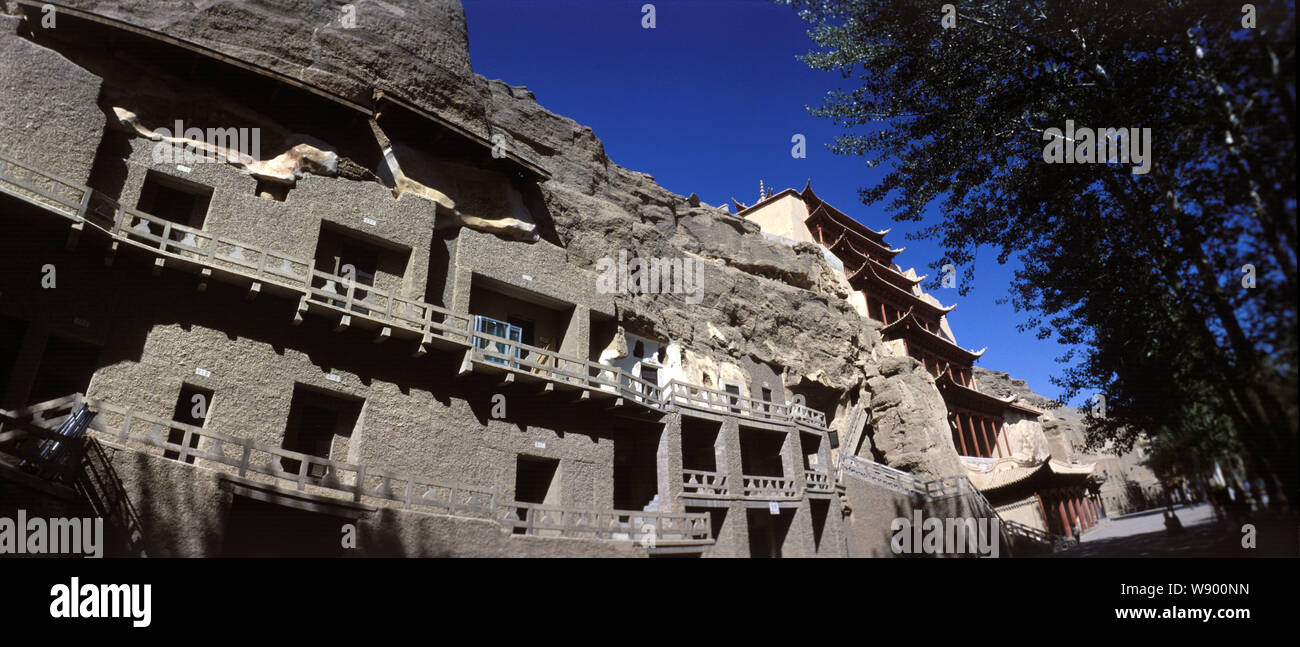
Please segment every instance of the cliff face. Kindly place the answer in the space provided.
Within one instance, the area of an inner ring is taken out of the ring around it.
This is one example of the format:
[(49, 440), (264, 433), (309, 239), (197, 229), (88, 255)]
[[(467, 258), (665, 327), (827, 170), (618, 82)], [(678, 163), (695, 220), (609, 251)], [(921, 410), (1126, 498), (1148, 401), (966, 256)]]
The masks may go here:
[[(149, 29), (279, 73), (361, 105), (370, 105), (375, 89), (397, 95), (479, 137), (503, 143), (509, 152), (539, 165), (552, 175), (538, 187), (554, 234), (572, 266), (587, 269), (625, 249), (631, 257), (704, 258), (703, 302), (689, 303), (683, 295), (617, 295), (615, 302), (622, 325), (656, 333), (692, 351), (740, 361), (761, 361), (784, 371), (784, 384), (808, 395), (809, 404), (835, 414), (834, 426), (844, 437), (854, 406), (869, 409), (871, 436), (861, 447), (848, 449), (933, 478), (962, 473), (951, 441), (942, 400), (928, 373), (911, 358), (879, 358), (880, 337), (876, 323), (861, 318), (846, 300), (846, 289), (813, 245), (789, 247), (765, 239), (755, 223), (659, 187), (651, 176), (622, 168), (610, 160), (591, 129), (542, 108), (529, 90), (486, 79), (471, 71), (464, 11), (458, 0), (363, 0), (358, 2), (282, 0), (65, 0), (65, 5)], [(350, 181), (345, 170), (374, 162), (340, 156), (340, 181)]]

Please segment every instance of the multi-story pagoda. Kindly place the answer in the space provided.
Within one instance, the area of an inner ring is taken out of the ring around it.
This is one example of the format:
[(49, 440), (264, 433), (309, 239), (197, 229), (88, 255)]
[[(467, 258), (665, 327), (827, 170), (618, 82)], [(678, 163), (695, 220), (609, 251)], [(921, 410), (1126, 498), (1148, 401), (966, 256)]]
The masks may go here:
[[(894, 248), (884, 240), (889, 230), (876, 230), (864, 225), (818, 197), (809, 183), (800, 191), (769, 192), (760, 185), (759, 201), (748, 206), (732, 200), (738, 214), (759, 224), (767, 236), (792, 244), (800, 242), (820, 244), (853, 291), (849, 299), (859, 313), (882, 324), (881, 336), (894, 353), (915, 358), (933, 376), (944, 401), (953, 445), (972, 482), (1006, 519), (1008, 512), (1028, 526), (1067, 537), (1074, 535), (1074, 527), (1086, 529), (1096, 521), (1095, 484), (1089, 480), (1093, 465), (1072, 465), (1050, 459), (1038, 420), (1043, 412), (1017, 402), (1014, 397), (1000, 398), (976, 389), (972, 366), (987, 350), (970, 351), (958, 344), (946, 318), (956, 305), (944, 306), (920, 287), (925, 277), (894, 262), (904, 248)], [(1027, 514), (1013, 514), (1031, 504), (1036, 509)]]

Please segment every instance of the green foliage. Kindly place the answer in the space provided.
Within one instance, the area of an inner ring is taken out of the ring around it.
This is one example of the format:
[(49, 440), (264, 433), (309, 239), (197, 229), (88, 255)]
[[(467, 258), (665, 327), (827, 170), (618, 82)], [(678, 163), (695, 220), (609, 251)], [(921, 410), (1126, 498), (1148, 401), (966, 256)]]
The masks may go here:
[[(840, 71), (847, 84), (810, 111), (844, 127), (831, 150), (890, 167), (882, 181), (859, 192), (865, 204), (880, 203), (898, 221), (922, 221), (933, 205), (941, 216), (916, 236), (939, 238), (946, 253), (930, 267), (953, 263), (964, 269), (963, 294), (975, 282), (977, 251), (992, 249), (1000, 262), (1019, 261), (1009, 296), (1018, 310), (1031, 314), (1023, 329), (1083, 350), (1060, 358), (1067, 367), (1055, 380), (1069, 399), (1089, 390), (1106, 395), (1106, 417), (1089, 419), (1089, 445), (1128, 447), (1141, 435), (1153, 439), (1155, 464), (1201, 469), (1222, 452), (1242, 448), (1255, 465), (1295, 485), (1297, 328), (1294, 63), (1294, 2), (1257, 3), (1256, 27), (1244, 28), (1240, 4), (1194, 0), (1154, 2), (992, 0), (955, 3), (956, 26), (942, 27), (942, 2), (888, 0), (786, 0), (808, 23), (816, 49), (803, 58), (814, 69)], [(1066, 119), (1088, 128), (1151, 128), (1154, 151), (1149, 174), (1133, 174), (1131, 164), (1044, 162), (1045, 129), (1064, 129)], [(1241, 283), (1245, 264), (1255, 266), (1256, 288)]]

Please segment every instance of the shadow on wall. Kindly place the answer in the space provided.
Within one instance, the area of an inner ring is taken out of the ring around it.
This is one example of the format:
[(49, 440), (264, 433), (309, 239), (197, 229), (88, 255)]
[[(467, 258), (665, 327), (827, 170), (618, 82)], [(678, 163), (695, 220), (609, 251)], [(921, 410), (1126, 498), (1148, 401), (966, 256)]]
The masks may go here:
[(102, 444), (93, 438), (84, 438), (85, 448), (82, 470), (76, 482), (77, 490), (96, 515), (104, 519), (105, 529), (105, 554), (112, 556), (148, 556), (144, 543), (146, 535), (144, 523), (138, 510), (131, 499)]

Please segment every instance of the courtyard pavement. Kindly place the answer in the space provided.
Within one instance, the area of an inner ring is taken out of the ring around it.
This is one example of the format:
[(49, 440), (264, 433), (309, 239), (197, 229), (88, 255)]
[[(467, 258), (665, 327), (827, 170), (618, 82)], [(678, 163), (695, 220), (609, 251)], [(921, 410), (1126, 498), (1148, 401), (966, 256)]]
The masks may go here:
[(1208, 504), (1175, 507), (1175, 513), (1183, 525), (1183, 532), (1171, 535), (1165, 529), (1163, 508), (1101, 521), (1099, 525), (1084, 533), (1079, 545), (1050, 556), (1057, 557), (1229, 557), (1300, 556), (1300, 527), (1295, 516), (1266, 512), (1253, 513), (1242, 521), (1255, 527), (1255, 549), (1242, 546), (1245, 533), (1241, 524), (1216, 521), (1213, 507)]

